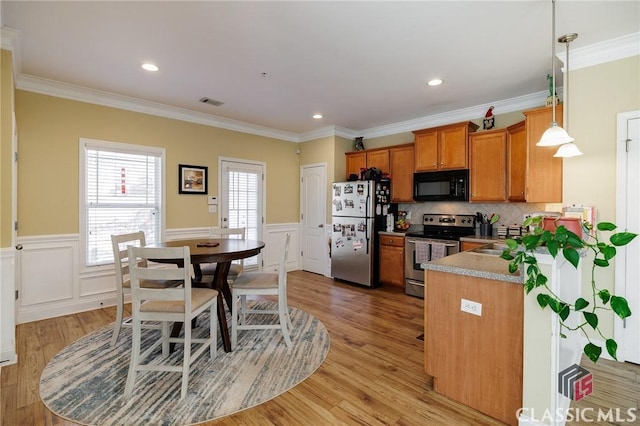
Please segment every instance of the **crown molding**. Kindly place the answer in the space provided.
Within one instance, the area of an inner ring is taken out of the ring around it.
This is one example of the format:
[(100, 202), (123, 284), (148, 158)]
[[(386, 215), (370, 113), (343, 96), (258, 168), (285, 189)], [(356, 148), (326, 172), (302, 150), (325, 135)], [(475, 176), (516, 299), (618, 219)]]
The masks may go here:
[(15, 78), (20, 74), (21, 70), (21, 51), (19, 43), (19, 39), (20, 31), (7, 26), (3, 26), (0, 30), (0, 40), (1, 48), (8, 51), (12, 52), (12, 65), (14, 77)]
[[(548, 93), (544, 91), (509, 99), (484, 104), (396, 123), (365, 129), (359, 131), (338, 126), (329, 126), (309, 132), (299, 133), (290, 132), (170, 106), (162, 104), (42, 78), (21, 73), (21, 63), (19, 43), (20, 31), (4, 26), (1, 32), (2, 49), (13, 51), (13, 65), (16, 88), (46, 95), (168, 118), (298, 143), (326, 137), (338, 136), (350, 139), (359, 136), (369, 138), (380, 137), (467, 120), (473, 120), (483, 116), (487, 109), (492, 106), (501, 113), (525, 110), (543, 105)], [(640, 55), (640, 33), (633, 33), (625, 36), (572, 50), (571, 69), (574, 70), (634, 56)], [(564, 63), (566, 59), (566, 53), (562, 52), (556, 56)]]
[(329, 126), (319, 129), (299, 134), (299, 142), (306, 142), (317, 139), (325, 137), (332, 137), (336, 136), (345, 138), (350, 139), (354, 138), (360, 134), (354, 130), (335, 125), (333, 126)]
[(299, 142), (299, 137), (296, 133), (278, 130), (266, 127), (189, 110), (102, 91), (60, 82), (24, 74), (20, 74), (16, 80), (16, 88), (18, 89), (61, 98), (131, 111), (146, 114), (158, 116), (235, 131), (288, 141), (293, 142)]
[(474, 106), (397, 123), (371, 128), (360, 132), (360, 136), (368, 138), (380, 137), (448, 124), (462, 121), (475, 120), (479, 117), (483, 117), (489, 107), (494, 106), (496, 111), (501, 114), (543, 106), (549, 92), (545, 91), (541, 91), (536, 93)]
[[(570, 65), (571, 71), (631, 57), (640, 55), (640, 32), (637, 32), (613, 39), (574, 49), (571, 49), (571, 61)], [(566, 48), (556, 56), (561, 60), (563, 64), (566, 64)], [(566, 72), (563, 67), (563, 72)]]

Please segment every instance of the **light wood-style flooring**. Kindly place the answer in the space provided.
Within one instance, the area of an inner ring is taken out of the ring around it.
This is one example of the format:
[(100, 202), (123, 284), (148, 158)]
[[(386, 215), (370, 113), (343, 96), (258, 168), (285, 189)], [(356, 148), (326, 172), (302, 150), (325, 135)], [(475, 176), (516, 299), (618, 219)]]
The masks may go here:
[[(423, 342), (416, 337), (423, 332), (423, 301), (406, 295), (401, 290), (393, 288), (368, 289), (339, 282), (306, 272), (289, 272), (289, 303), (310, 313), (322, 321), (330, 333), (331, 347), (326, 360), (312, 376), (286, 393), (261, 405), (207, 424), (240, 425), (497, 425), (501, 423), (433, 391), (432, 379), (423, 372)], [(73, 424), (50, 413), (40, 400), (38, 390), (41, 371), (55, 354), (71, 342), (96, 329), (111, 323), (115, 317), (115, 308), (106, 308), (98, 310), (19, 325), (17, 329), (18, 364), (1, 368), (1, 411), (2, 425), (48, 425)], [(587, 365), (595, 378), (595, 393), (579, 402), (583, 407), (638, 407), (640, 395), (640, 366), (600, 360), (597, 366)], [(617, 424), (593, 422), (588, 424)]]

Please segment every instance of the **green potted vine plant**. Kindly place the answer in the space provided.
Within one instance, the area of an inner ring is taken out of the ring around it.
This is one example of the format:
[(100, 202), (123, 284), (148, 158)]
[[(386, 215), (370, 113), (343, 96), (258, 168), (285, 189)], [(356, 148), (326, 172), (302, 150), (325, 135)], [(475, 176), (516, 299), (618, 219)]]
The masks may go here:
[[(627, 300), (623, 297), (611, 294), (609, 290), (598, 287), (595, 280), (596, 269), (610, 267), (610, 260), (614, 258), (617, 252), (616, 247), (624, 246), (630, 243), (638, 234), (627, 232), (617, 232), (610, 235), (609, 242), (602, 240), (597, 231), (610, 232), (616, 230), (616, 225), (608, 222), (598, 223), (595, 230), (587, 223), (582, 224), (588, 235), (585, 239), (561, 225), (553, 231), (542, 229), (543, 216), (529, 217), (523, 224), (524, 228), (533, 225), (533, 232), (524, 236), (506, 240), (507, 248), (500, 257), (509, 261), (509, 271), (513, 273), (521, 269), (525, 275), (524, 288), (527, 295), (534, 289), (539, 289), (537, 301), (542, 309), (549, 308), (558, 315), (562, 330), (581, 331), (588, 341), (583, 350), (584, 354), (595, 363), (602, 353), (602, 348), (593, 342), (587, 330), (590, 326), (604, 340), (607, 352), (613, 359), (617, 359), (616, 353), (618, 346), (615, 340), (604, 335), (600, 328), (598, 312), (603, 310), (612, 311), (623, 320), (631, 315)], [(545, 246), (550, 255), (555, 258), (560, 252), (567, 261), (577, 268), (581, 252), (591, 250), (594, 256), (591, 272), (591, 293), (588, 300), (579, 296), (575, 301), (564, 300), (552, 291), (547, 283), (549, 279), (540, 271), (535, 254), (536, 249)], [(577, 321), (578, 325), (570, 326), (566, 320), (573, 315), (580, 315), (581, 319)], [(561, 333), (562, 338), (567, 336)]]

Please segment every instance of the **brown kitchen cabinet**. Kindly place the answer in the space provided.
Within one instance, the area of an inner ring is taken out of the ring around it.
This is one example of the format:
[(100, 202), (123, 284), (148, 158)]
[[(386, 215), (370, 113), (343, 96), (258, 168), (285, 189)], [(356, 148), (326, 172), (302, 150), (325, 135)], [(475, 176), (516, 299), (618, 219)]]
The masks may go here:
[(525, 170), (522, 166), (526, 164), (527, 147), (526, 128), (524, 120), (511, 126), (507, 127), (507, 195), (508, 201), (515, 202), (521, 202), (525, 201)]
[(359, 176), (361, 168), (364, 169), (375, 167), (383, 173), (389, 174), (390, 172), (389, 148), (383, 148), (381, 149), (376, 149), (352, 152), (345, 153), (346, 159), (346, 178), (348, 178), (350, 174), (355, 174)]
[[(517, 167), (525, 173), (525, 202), (557, 203), (562, 202), (563, 158), (553, 157), (558, 148), (557, 146), (547, 147), (536, 146), (542, 135), (552, 121), (552, 107), (546, 107), (533, 110), (524, 111), (527, 151), (525, 163)], [(563, 107), (559, 104), (556, 108), (556, 120), (561, 127), (563, 120)]]
[(477, 242), (461, 241), (460, 244), (460, 251), (466, 251), (474, 249), (489, 244), (485, 242)]
[(413, 175), (414, 153), (414, 144), (408, 144), (389, 148), (389, 152), (390, 174), (392, 182), (391, 189), (391, 202), (397, 203), (400, 202), (413, 202)]
[(379, 149), (366, 151), (366, 167), (369, 168), (375, 167), (383, 173), (390, 173), (389, 148), (385, 148), (383, 149)]
[[(521, 284), (430, 270), (426, 270), (425, 287), (425, 340), (424, 344), (425, 372), (433, 378), (433, 390), (510, 425), (518, 426), (517, 410), (522, 407), (523, 383), (523, 334), (524, 300)], [(465, 309), (475, 310), (475, 314), (462, 310), (464, 305)]]
[(469, 167), (470, 179), (469, 186), (470, 191), (469, 202), (507, 202), (506, 186), (507, 164), (507, 129), (496, 129), (469, 134)]
[(367, 156), (365, 151), (360, 151), (356, 152), (350, 152), (345, 154), (346, 158), (346, 176), (347, 180), (351, 174), (356, 174), (354, 175), (360, 176), (360, 170), (367, 167)]
[(400, 236), (381, 234), (379, 240), (379, 277), (380, 283), (398, 287), (404, 288), (404, 237)]
[(415, 139), (414, 143), (415, 167), (415, 172), (426, 171), (447, 170), (464, 169), (468, 168), (468, 139), (469, 133), (476, 131), (478, 127), (475, 123), (469, 122), (463, 122), (450, 125), (416, 131), (413, 132)]

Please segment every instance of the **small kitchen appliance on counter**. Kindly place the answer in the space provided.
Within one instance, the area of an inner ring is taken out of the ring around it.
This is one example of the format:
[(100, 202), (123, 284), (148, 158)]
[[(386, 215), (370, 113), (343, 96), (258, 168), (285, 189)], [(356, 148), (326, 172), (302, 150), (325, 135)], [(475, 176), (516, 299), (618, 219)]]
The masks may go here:
[(423, 214), (423, 232), (405, 234), (405, 290), (408, 295), (424, 298), (424, 271), (421, 267), (421, 263), (427, 263), (442, 257), (460, 252), (460, 237), (474, 235), (475, 225), (475, 215)]

